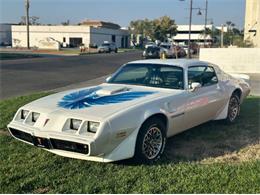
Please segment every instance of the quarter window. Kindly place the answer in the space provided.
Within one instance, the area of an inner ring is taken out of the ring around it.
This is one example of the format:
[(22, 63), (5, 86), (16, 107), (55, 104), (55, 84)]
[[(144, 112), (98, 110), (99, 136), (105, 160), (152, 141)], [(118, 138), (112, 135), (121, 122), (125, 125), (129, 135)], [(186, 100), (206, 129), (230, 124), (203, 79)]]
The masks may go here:
[(194, 82), (198, 82), (199, 83), (203, 86), (209, 86), (217, 83), (218, 81), (217, 76), (213, 67), (207, 66), (196, 66), (194, 67), (190, 67), (188, 71), (188, 81), (189, 85)]

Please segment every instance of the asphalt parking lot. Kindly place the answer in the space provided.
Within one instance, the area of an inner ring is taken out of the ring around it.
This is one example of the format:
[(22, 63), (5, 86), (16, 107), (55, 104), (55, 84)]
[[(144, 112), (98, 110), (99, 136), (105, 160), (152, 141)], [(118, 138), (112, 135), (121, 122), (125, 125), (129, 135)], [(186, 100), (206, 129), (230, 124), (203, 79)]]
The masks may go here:
[(123, 64), (129, 61), (136, 60), (141, 58), (141, 51), (133, 51), (133, 52), (102, 54), (96, 54), (81, 56), (73, 56), (67, 57), (63, 56), (61, 57), (25, 59), (1, 61), (0, 68), (1, 84), (0, 99), (5, 99), (11, 97), (29, 94), (33, 92), (45, 91), (83, 82), (104, 76), (112, 73)]
[[(29, 94), (33, 92), (47, 91), (51, 90), (60, 91), (70, 89), (95, 85), (102, 83), (108, 75), (112, 73), (123, 64), (129, 61), (141, 59), (141, 51), (136, 51), (134, 52), (130, 52), (114, 54), (96, 54), (85, 56), (79, 56), (61, 57), (26, 59), (1, 61), (0, 68), (1, 83), (0, 99), (4, 99), (17, 96)], [(256, 74), (248, 74), (250, 77), (250, 82), (252, 89), (250, 94), (260, 96), (260, 74), (254, 73)]]
[(248, 74), (250, 77), (251, 92), (251, 96), (252, 95), (260, 96), (260, 86), (259, 88), (260, 84), (260, 74), (258, 73), (252, 73)]

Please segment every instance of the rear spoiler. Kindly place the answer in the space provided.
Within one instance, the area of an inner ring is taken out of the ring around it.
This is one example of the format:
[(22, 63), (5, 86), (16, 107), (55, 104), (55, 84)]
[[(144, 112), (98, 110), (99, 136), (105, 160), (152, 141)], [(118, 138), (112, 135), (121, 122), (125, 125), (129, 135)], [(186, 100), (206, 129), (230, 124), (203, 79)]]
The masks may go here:
[(243, 80), (249, 84), (250, 84), (250, 76), (249, 75), (243, 74), (231, 73), (230, 75), (235, 78), (238, 79), (239, 79)]

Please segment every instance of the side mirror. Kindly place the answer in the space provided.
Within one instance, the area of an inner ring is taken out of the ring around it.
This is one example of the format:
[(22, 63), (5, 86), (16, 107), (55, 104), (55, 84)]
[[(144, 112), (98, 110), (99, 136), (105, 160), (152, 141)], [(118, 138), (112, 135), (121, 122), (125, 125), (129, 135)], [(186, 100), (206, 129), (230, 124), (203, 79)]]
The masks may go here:
[(105, 79), (106, 83), (107, 81), (108, 83), (111, 78), (111, 76), (110, 76)]
[(201, 88), (201, 84), (197, 82), (193, 82), (192, 84), (191, 82), (190, 89), (189, 91), (193, 92), (200, 88)]

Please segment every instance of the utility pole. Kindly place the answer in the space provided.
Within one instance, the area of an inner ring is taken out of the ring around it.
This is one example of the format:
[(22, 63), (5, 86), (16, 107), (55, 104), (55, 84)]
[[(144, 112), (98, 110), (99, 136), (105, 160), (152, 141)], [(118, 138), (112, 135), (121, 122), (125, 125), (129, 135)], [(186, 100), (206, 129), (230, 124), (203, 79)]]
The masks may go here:
[(205, 25), (204, 38), (204, 49), (206, 46), (206, 40), (207, 36), (206, 32), (207, 26), (207, 20), (208, 6), (208, 0), (206, 0), (205, 14)]
[(30, 5), (29, 4), (29, 0), (25, 0), (25, 4), (26, 14), (26, 23), (27, 37), (27, 49), (30, 49), (30, 43), (29, 28), (29, 9)]
[(188, 58), (191, 58), (191, 47), (190, 49), (191, 45), (191, 31), (192, 17), (193, 4), (193, 0), (190, 0), (190, 9), (189, 24), (189, 32), (188, 47)]

